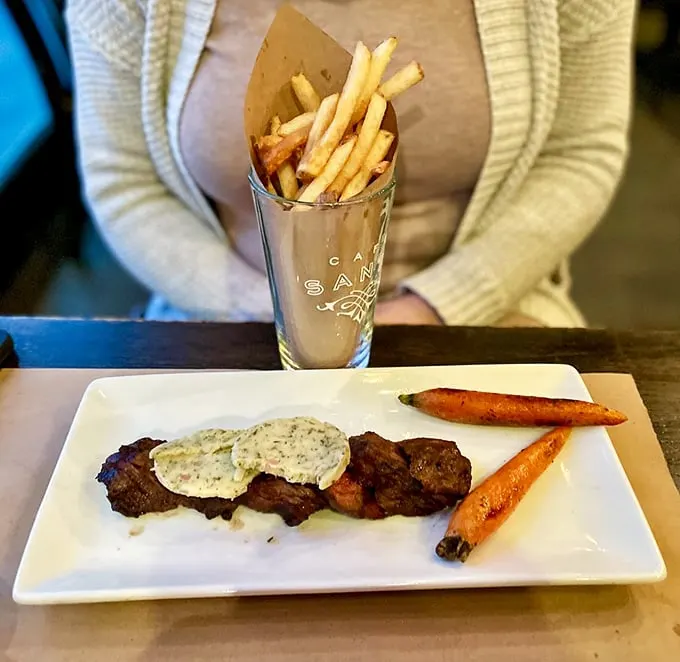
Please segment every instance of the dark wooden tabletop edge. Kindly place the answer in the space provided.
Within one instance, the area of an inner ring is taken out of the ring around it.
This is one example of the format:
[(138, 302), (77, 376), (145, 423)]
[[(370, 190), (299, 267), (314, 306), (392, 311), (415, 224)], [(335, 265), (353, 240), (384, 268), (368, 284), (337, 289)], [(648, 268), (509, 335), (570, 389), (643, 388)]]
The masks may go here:
[[(677, 415), (677, 404), (680, 400), (680, 330), (627, 330), (406, 326), (375, 328), (370, 365), (378, 367), (484, 364), (555, 363), (571, 365), (581, 373), (598, 372), (628, 373), (632, 375), (648, 410), (676, 484), (680, 487), (680, 419)], [(281, 369), (274, 326), (266, 323), (174, 322), (137, 320), (25, 317), (0, 317), (0, 327), (13, 337), (15, 352), (2, 367), (100, 369), (238, 369), (271, 370)]]
[[(52, 316), (16, 316), (0, 315), (0, 328), (4, 328), (4, 321), (11, 325), (51, 323), (68, 324), (84, 324), (97, 323), (114, 324), (180, 326), (196, 326), (200, 327), (223, 326), (250, 328), (255, 327), (272, 327), (272, 322), (232, 322), (205, 320), (179, 321), (167, 320), (150, 320), (120, 317), (74, 317)], [(680, 337), (680, 328), (656, 329), (639, 329), (608, 327), (568, 328), (474, 326), (444, 326), (438, 325), (426, 326), (404, 325), (396, 325), (389, 327), (378, 327), (382, 328), (426, 328), (435, 329), (445, 332), (452, 329), (465, 330), (484, 329), (496, 331), (502, 333), (509, 331), (538, 332), (549, 332), (553, 331), (568, 332), (575, 334), (592, 333), (617, 333), (641, 335), (667, 335)]]

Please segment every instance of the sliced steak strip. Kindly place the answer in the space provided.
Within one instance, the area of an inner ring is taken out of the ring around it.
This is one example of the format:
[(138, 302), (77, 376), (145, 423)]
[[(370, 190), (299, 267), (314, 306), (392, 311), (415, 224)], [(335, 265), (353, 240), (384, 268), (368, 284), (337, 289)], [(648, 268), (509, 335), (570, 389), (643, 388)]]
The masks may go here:
[(124, 446), (106, 460), (96, 479), (105, 485), (112, 509), (127, 517), (138, 517), (147, 513), (169, 511), (181, 506), (199, 511), (209, 519), (220, 517), (229, 520), (239, 504), (264, 513), (276, 513), (290, 526), (297, 526), (316, 512), (327, 507), (351, 517), (367, 519), (381, 519), (392, 515), (419, 516), (428, 515), (454, 505), (470, 490), (471, 468), (469, 460), (461, 455), (455, 442), (433, 439), (412, 439), (394, 443), (372, 432), (350, 438), (351, 459), (346, 471), (331, 487), (322, 492), (315, 486), (288, 483), (285, 479), (263, 474), (254, 479), (245, 494), (236, 499), (186, 497), (167, 490), (156, 478), (149, 452), (164, 441), (144, 438)]
[(96, 479), (106, 486), (108, 499), (113, 510), (127, 517), (135, 517), (154, 512), (166, 512), (182, 506), (199, 511), (210, 520), (219, 516), (226, 520), (230, 519), (238, 504), (230, 500), (218, 498), (200, 498), (183, 496), (170, 491), (160, 484), (152, 470), (152, 461), (149, 456), (149, 452), (164, 441), (148, 438), (142, 438), (129, 445), (121, 446), (118, 452), (110, 456), (104, 463)]
[(288, 483), (285, 479), (265, 474), (259, 474), (249, 486), (247, 492), (239, 498), (238, 502), (256, 511), (264, 513), (276, 513), (283, 519), (288, 526), (296, 526), (306, 520), (314, 513), (327, 507), (327, 503), (317, 487), (310, 485)]

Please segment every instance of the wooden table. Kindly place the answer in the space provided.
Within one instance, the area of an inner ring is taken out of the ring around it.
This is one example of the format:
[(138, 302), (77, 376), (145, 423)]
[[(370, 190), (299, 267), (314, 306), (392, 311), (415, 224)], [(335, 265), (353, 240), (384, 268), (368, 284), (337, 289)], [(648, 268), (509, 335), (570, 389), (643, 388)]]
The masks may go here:
[[(376, 329), (371, 364), (380, 366), (539, 362), (571, 364), (583, 372), (625, 372), (633, 375), (649, 411), (676, 485), (680, 488), (680, 331), (627, 331), (415, 327), (385, 327)], [(41, 319), (37, 318), (0, 318), (0, 326), (13, 335), (16, 351), (8, 365), (18, 367), (69, 368), (280, 369), (273, 327), (263, 324), (170, 323)]]

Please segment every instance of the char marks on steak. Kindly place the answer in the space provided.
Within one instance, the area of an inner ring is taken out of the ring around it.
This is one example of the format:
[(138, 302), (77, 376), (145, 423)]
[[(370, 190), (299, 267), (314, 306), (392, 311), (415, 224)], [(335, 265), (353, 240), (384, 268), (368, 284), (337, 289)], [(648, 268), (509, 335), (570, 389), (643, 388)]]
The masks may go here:
[(326, 490), (331, 507), (354, 517), (366, 517), (366, 512), (376, 513), (380, 509), (383, 517), (392, 515), (419, 516), (428, 515), (454, 505), (469, 491), (471, 480), (471, 466), (469, 460), (460, 454), (456, 444), (450, 441), (427, 439), (415, 439), (394, 443), (372, 432), (350, 438), (351, 459), (342, 481), (337, 482)]
[(149, 454), (152, 449), (164, 442), (156, 439), (142, 438), (128, 445), (121, 446), (119, 451), (107, 458), (96, 478), (106, 486), (108, 499), (112, 509), (128, 517), (135, 517), (154, 512), (166, 512), (182, 506), (199, 511), (210, 520), (219, 516), (228, 521), (239, 504), (227, 499), (187, 497), (167, 490), (157, 479), (152, 469), (152, 461)]
[(135, 517), (152, 512), (164, 512), (182, 506), (199, 511), (209, 519), (220, 516), (228, 520), (239, 504), (260, 512), (279, 514), (289, 526), (297, 526), (314, 513), (327, 507), (348, 516), (366, 519), (379, 519), (393, 515), (416, 516), (428, 515), (454, 505), (469, 492), (471, 480), (471, 466), (469, 460), (461, 455), (455, 442), (432, 439), (412, 439), (394, 443), (372, 432), (367, 433), (350, 438), (351, 460), (345, 472), (334, 484), (322, 492), (315, 486), (288, 483), (285, 479), (263, 474), (254, 479), (246, 493), (236, 499), (186, 497), (169, 491), (159, 483), (153, 471), (149, 452), (163, 441), (145, 438), (122, 447), (105, 461), (96, 479), (105, 485), (112, 509), (126, 516)]

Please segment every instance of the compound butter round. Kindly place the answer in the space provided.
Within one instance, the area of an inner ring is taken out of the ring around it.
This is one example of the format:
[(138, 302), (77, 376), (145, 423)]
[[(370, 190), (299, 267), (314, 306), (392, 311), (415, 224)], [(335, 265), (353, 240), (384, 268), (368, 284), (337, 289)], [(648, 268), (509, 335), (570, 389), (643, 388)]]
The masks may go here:
[(312, 417), (294, 417), (270, 420), (254, 426), (238, 435), (233, 443), (232, 458), (234, 465), (244, 472), (262, 472), (284, 478), (292, 483), (305, 483), (316, 484), (322, 489), (326, 489), (341, 476), (350, 461), (350, 446), (346, 435), (335, 426), (320, 421)]
[(250, 483), (258, 472), (238, 472), (232, 461), (232, 450), (233, 442), (242, 431), (236, 430), (206, 429), (185, 437), (167, 442), (156, 447), (150, 453), (155, 474), (159, 482), (167, 489), (175, 493), (187, 496), (204, 498), (213, 497), (232, 499), (246, 492)]

